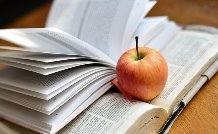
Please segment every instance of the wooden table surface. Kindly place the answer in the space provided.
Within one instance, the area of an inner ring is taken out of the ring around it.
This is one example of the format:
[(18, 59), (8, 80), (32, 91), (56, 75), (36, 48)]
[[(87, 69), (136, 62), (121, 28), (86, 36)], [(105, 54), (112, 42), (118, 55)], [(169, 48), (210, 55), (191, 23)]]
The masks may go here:
[[(196, 134), (214, 134), (218, 133), (218, 73), (216, 73), (214, 77), (201, 89), (187, 106), (181, 114), (177, 119), (170, 130), (169, 134), (185, 134), (189, 133)], [(167, 15), (171, 19), (178, 23), (185, 24), (201, 24), (213, 26), (218, 27), (218, 0), (212, 0), (208, 1), (202, 0), (197, 0), (193, 1), (187, 0), (159, 0), (155, 7), (151, 11), (147, 16), (152, 16)], [(19, 18), (13, 22), (1, 28), (17, 28), (38, 27), (44, 27), (45, 22), (50, 8), (52, 3), (47, 3)]]

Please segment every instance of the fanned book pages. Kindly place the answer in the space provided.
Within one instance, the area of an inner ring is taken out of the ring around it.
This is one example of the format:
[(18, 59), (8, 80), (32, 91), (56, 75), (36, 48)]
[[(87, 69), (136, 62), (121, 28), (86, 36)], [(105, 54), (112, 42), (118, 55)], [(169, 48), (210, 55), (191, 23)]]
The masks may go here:
[[(200, 89), (205, 82), (212, 78), (218, 69), (218, 34), (217, 29), (199, 26), (192, 26), (182, 27), (169, 20), (166, 16), (160, 17), (143, 17), (153, 6), (157, 2), (146, 0), (55, 0), (48, 17), (47, 28), (15, 29), (4, 29), (0, 30), (0, 65), (0, 133), (50, 133), (85, 134), (89, 133), (100, 134), (129, 134), (136, 133), (140, 134), (149, 133), (167, 132), (175, 119), (192, 98)], [(117, 60), (123, 52), (135, 46), (134, 38), (137, 34), (139, 38), (140, 45), (157, 49), (162, 53), (168, 64), (169, 73), (167, 83), (164, 89), (159, 96), (148, 102), (137, 101), (133, 103), (129, 102), (124, 96), (112, 88), (111, 80), (116, 79), (116, 72), (115, 68)]]

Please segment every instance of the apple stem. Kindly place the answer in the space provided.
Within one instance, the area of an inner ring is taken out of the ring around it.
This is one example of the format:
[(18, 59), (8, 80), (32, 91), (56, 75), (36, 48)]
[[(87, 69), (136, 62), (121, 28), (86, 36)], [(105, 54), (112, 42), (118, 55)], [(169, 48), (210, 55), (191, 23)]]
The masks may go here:
[(139, 58), (138, 45), (138, 36), (135, 37), (136, 42), (136, 46), (137, 56), (137, 60), (141, 59)]

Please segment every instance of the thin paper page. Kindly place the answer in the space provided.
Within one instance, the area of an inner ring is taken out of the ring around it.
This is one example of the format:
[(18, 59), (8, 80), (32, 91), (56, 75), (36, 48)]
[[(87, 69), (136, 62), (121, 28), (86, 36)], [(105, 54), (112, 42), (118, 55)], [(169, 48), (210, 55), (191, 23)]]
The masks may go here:
[[(0, 39), (5, 40), (9, 42), (13, 43), (20, 46), (24, 48), (27, 48), (36, 51), (47, 52), (48, 50), (51, 52), (56, 52), (59, 50), (63, 52), (69, 52), (71, 51), (67, 49), (63, 47), (62, 47), (54, 41), (48, 40), (37, 35), (39, 34), (37, 33), (46, 32), (49, 30), (47, 29), (39, 28), (37, 29), (6, 29), (0, 30)], [(42, 46), (44, 47), (39, 47)]]
[(54, 68), (66, 66), (71, 66), (76, 64), (80, 64), (81, 65), (85, 63), (83, 62), (87, 63), (91, 62), (95, 63), (99, 62), (94, 60), (89, 59), (85, 59), (85, 57), (83, 57), (76, 59), (65, 60), (63, 61), (51, 62), (47, 63), (38, 61), (34, 61), (25, 59), (11, 58), (4, 58), (0, 57), (0, 62), (2, 59), (3, 63), (4, 61), (7, 62), (7, 61), (15, 63), (22, 64), (29, 66), (36, 67), (44, 69)]
[(213, 34), (218, 34), (218, 29), (214, 27), (210, 26), (202, 25), (188, 25), (183, 28), (187, 30), (199, 31)]
[[(57, 90), (59, 91), (57, 92), (64, 91), (63, 86), (70, 82), (74, 81), (73, 80), (82, 78), (82, 76), (90, 72), (95, 72), (95, 71), (100, 69), (104, 69), (104, 67), (94, 66), (84, 66), (80, 67), (74, 68), (47, 76), (45, 76), (27, 71), (19, 69), (13, 68), (6, 68), (1, 70), (0, 76), (0, 80), (1, 84), (7, 85), (11, 86), (10, 90), (12, 90), (14, 86), (14, 91), (16, 91), (16, 88), (24, 89), (19, 91), (25, 94), (25, 90), (29, 90), (30, 91), (39, 93), (43, 95), (48, 95)], [(24, 77), (19, 77), (22, 76)]]
[[(137, 104), (133, 103), (130, 103), (121, 96), (121, 95), (113, 93), (107, 93), (107, 94), (103, 96), (91, 106), (84, 112), (62, 129), (59, 133), (68, 133), (66, 134), (75, 133), (86, 133), (90, 132), (97, 133), (115, 133), (116, 129), (118, 129), (124, 121), (130, 115), (134, 113), (136, 108), (139, 108)], [(148, 109), (151, 107), (147, 107)]]
[[(67, 101), (78, 93), (82, 90), (86, 90), (91, 87), (93, 92), (105, 83), (110, 82), (112, 75), (115, 79), (115, 75), (113, 76), (114, 72), (113, 70), (102, 70), (90, 75), (74, 84), (56, 96), (52, 98), (49, 100), (44, 100), (29, 96), (18, 93), (5, 90), (0, 90), (0, 98), (23, 106), (26, 107), (42, 112), (46, 114), (50, 114), (53, 112)], [(110, 73), (111, 77), (104, 77), (109, 75)]]
[(218, 69), (218, 60), (216, 60), (201, 76), (200, 78), (193, 87), (183, 99), (182, 101), (183, 101), (186, 106), (189, 103), (193, 97), (200, 89), (204, 84), (205, 83), (210, 79), (217, 73)]
[[(88, 101), (92, 102), (91, 103), (99, 98), (102, 93), (104, 93), (109, 89), (104, 87), (112, 84), (108, 83), (100, 83), (101, 87), (94, 90), (88, 89), (90, 90), (83, 90), (83, 91), (79, 93), (71, 99), (61, 107), (49, 116), (49, 118), (47, 118), (47, 122), (55, 127), (55, 126), (58, 127), (64, 120), (68, 120), (67, 118), (72, 114), (76, 114), (75, 111), (79, 110), (81, 114), (81, 112), (79, 107), (87, 108), (87, 106), (81, 106)], [(114, 79), (115, 75), (109, 75), (105, 76), (107, 80), (111, 80)], [(89, 99), (92, 98), (92, 100)], [(69, 121), (71, 121), (70, 119)]]
[[(34, 111), (30, 109), (26, 109), (18, 105), (14, 104), (1, 100), (0, 101), (1, 106), (2, 110), (0, 111), (0, 115), (13, 122), (16, 122), (28, 128), (44, 133), (55, 133), (70, 121), (73, 119), (99, 97), (109, 89), (112, 85), (110, 83), (103, 86), (96, 91), (96, 92), (92, 94), (92, 96), (86, 96), (91, 94), (86, 93), (77, 95), (77, 96), (70, 100), (64, 105), (56, 111), (51, 115), (46, 115), (36, 111)], [(11, 111), (15, 111), (16, 109), (16, 113)], [(77, 103), (80, 102), (80, 104)]]
[(140, 41), (139, 45), (142, 46), (146, 46), (150, 40), (151, 40), (157, 36), (168, 24), (169, 26), (169, 19), (168, 21), (167, 17), (163, 16), (164, 17), (147, 17), (141, 21), (134, 33), (132, 37), (131, 42), (129, 44), (129, 48), (135, 48), (135, 36), (138, 36), (139, 38), (139, 43)]
[[(22, 69), (36, 73), (43, 75), (49, 75), (65, 70), (72, 68), (74, 68), (80, 66), (85, 66), (83, 65), (89, 66), (94, 65), (100, 63), (96, 61), (85, 61), (75, 62), (71, 64), (63, 66), (50, 68), (43, 68), (35, 66), (29, 65), (28, 65), (21, 63), (14, 62), (2, 60), (0, 58), (0, 63), (2, 63), (6, 65)], [(105, 65), (107, 65), (106, 63)]]
[(176, 24), (173, 22), (169, 22), (169, 23), (165, 25), (164, 29), (162, 29), (158, 35), (147, 42), (147, 47), (150, 47), (160, 51), (166, 46), (167, 46), (167, 45), (180, 30), (181, 32), (181, 27)]
[(162, 52), (164, 56), (167, 61), (169, 68), (169, 75), (167, 83), (165, 88), (163, 92), (156, 98), (151, 103), (163, 107), (167, 110), (171, 112), (174, 104), (175, 106), (177, 102), (180, 102), (183, 97), (191, 88), (197, 81), (200, 77), (203, 72), (217, 59), (218, 46), (213, 41), (214, 36), (207, 34), (203, 33), (199, 33), (188, 31), (183, 31), (178, 34), (173, 41), (164, 48)]
[[(87, 0), (83, 1), (79, 0), (75, 1), (65, 0), (56, 0), (53, 4), (51, 12), (47, 21), (47, 27), (56, 27), (82, 40), (87, 42), (102, 51), (110, 57), (116, 62), (119, 57), (121, 53), (122, 46), (123, 36), (125, 32), (125, 29), (129, 20), (129, 15), (137, 2), (145, 3), (148, 1), (142, 0), (110, 0)], [(136, 10), (141, 10), (140, 8), (136, 8)], [(140, 13), (144, 15), (144, 11)], [(57, 19), (57, 16), (61, 17)], [(146, 7), (142, 8), (145, 9)], [(137, 21), (139, 20), (134, 20)]]
[[(210, 66), (202, 75), (191, 89), (184, 97), (182, 100), (182, 102), (184, 105), (185, 107), (197, 93), (201, 88), (208, 80), (208, 78), (210, 79), (211, 77), (215, 75), (215, 74), (218, 70), (218, 60)], [(169, 121), (170, 125), (166, 127), (165, 128), (164, 130), (165, 130), (164, 134), (167, 133), (168, 133), (168, 132), (172, 126), (174, 122), (182, 111), (180, 111), (180, 113), (174, 118), (173, 119), (170, 123)], [(181, 105), (177, 106), (174, 108), (178, 110), (180, 108), (177, 108)], [(207, 77), (204, 76), (206, 75)], [(176, 112), (178, 111), (173, 111)]]
[(109, 59), (107, 62), (105, 59), (106, 58), (91, 56), (80, 55), (70, 54), (50, 53), (46, 52), (37, 52), (20, 48), (8, 47), (0, 46), (0, 51), (2, 51), (0, 54), (0, 59), (5, 59), (9, 58), (11, 60), (7, 60), (10, 61), (13, 59), (16, 63), (16, 60), (20, 61), (22, 60), (25, 62), (18, 62), (20, 63), (24, 63), (24, 65), (26, 60), (31, 61), (31, 63), (36, 62), (34, 63), (41, 62), (43, 63), (41, 64), (55, 64), (51, 62), (57, 62), (55, 63), (62, 62), (73, 60), (78, 60), (85, 61), (83, 60), (92, 61), (98, 61), (104, 63), (102, 64), (107, 64), (114, 67), (115, 64)]
[(6, 58), (23, 59), (35, 61), (47, 63), (52, 62), (67, 60), (72, 59), (89, 58), (80, 55), (66, 54), (50, 53), (42, 52), (38, 52), (27, 50), (22, 48), (18, 48), (8, 47), (0, 46), (0, 52), (1, 50), (0, 57)]
[(56, 53), (65, 54), (84, 55), (94, 57), (100, 57), (106, 61), (113, 63), (113, 61), (106, 55), (102, 52), (90, 45), (81, 40), (70, 35), (64, 32), (54, 28), (53, 29), (43, 28), (34, 28), (30, 29), (18, 29), (0, 30), (0, 38), (13, 43), (18, 44), (29, 50), (39, 52), (45, 52)]
[[(92, 132), (98, 134), (107, 134), (122, 133), (127, 132), (127, 128), (131, 128), (131, 125), (135, 122), (132, 120), (136, 119), (144, 114), (148, 111), (152, 109), (155, 109), (155, 107), (149, 104), (145, 103), (135, 102), (137, 103), (131, 103), (125, 99), (124, 99), (122, 95), (115, 93), (107, 93), (107, 94), (103, 96), (92, 105), (75, 119), (62, 129), (59, 133), (68, 133), (66, 134), (75, 133), (85, 133)], [(150, 116), (149, 116), (144, 117), (148, 119), (148, 118), (153, 115), (151, 113)], [(148, 124), (142, 126), (150, 125), (149, 124), (149, 123), (146, 123)], [(122, 128), (123, 124), (127, 125), (123, 127)]]
[[(136, 30), (136, 29), (145, 16), (152, 8), (156, 3), (156, 1), (143, 0), (139, 0), (135, 2), (131, 12), (130, 13), (129, 18), (128, 16), (128, 21), (126, 26), (125, 29), (122, 39), (123, 39), (122, 42), (122, 52), (126, 51), (128, 48), (128, 46), (131, 41), (133, 34)], [(136, 21), (133, 21), (134, 20)]]
[[(112, 57), (111, 48), (116, 50), (112, 52), (116, 55), (121, 51), (121, 45), (122, 35), (121, 35), (124, 31), (124, 27), (127, 20), (128, 14), (133, 4), (133, 0), (129, 1), (123, 0), (87, 0), (83, 1), (79, 0), (75, 1), (65, 0), (59, 1), (61, 0), (56, 0), (53, 5), (48, 21), (47, 26), (50, 27), (56, 27), (80, 39), (85, 41), (104, 52), (106, 54)], [(113, 40), (113, 44), (108, 44), (110, 43), (111, 37)], [(118, 36), (117, 39), (112, 38), (112, 36)], [(62, 16), (57, 21), (57, 16)], [(116, 28), (116, 33), (112, 32)], [(113, 46), (110, 46), (114, 44), (115, 49)], [(119, 18), (122, 16), (122, 20)]]

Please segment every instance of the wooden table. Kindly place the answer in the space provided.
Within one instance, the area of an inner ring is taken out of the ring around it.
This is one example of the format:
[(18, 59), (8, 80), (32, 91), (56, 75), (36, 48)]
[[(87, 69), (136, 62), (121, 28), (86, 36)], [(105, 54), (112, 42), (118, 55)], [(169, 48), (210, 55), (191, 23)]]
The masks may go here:
[[(202, 89), (201, 89), (184, 110), (175, 122), (170, 130), (170, 134), (185, 134), (189, 133), (196, 134), (202, 133), (203, 134), (210, 133), (210, 134), (214, 133), (218, 133), (218, 72)], [(211, 1), (197, 0), (193, 1), (187, 0), (159, 0), (157, 4), (148, 15), (149, 16), (168, 15), (170, 19), (174, 20), (178, 23), (187, 24), (201, 24), (213, 26), (218, 27), (218, 0), (209, 0)], [(51, 3), (47, 3), (42, 6), (19, 18), (15, 21), (3, 27), (4, 28), (17, 28), (38, 27), (44, 27), (45, 21), (51, 5)]]

